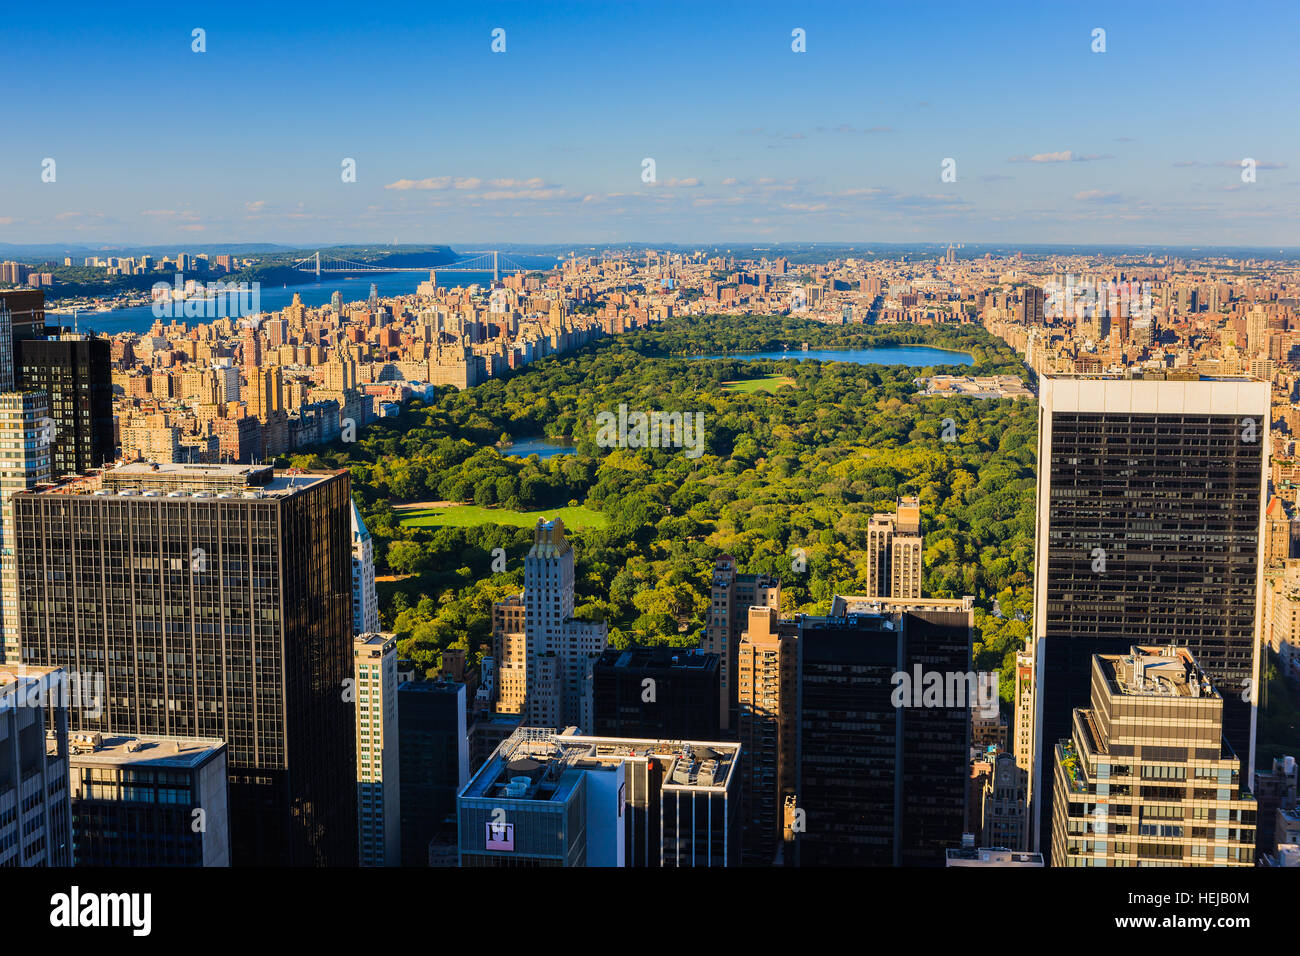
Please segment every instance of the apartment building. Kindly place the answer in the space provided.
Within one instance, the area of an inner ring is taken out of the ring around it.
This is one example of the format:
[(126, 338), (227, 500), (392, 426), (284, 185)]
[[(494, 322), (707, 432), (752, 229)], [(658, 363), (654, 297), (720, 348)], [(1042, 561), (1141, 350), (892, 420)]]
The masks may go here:
[(735, 558), (724, 554), (716, 560), (710, 591), (710, 604), (702, 646), (704, 652), (718, 655), (720, 688), (719, 721), (721, 731), (735, 731), (739, 707), (738, 660), (741, 637), (748, 623), (750, 607), (768, 607), (780, 609), (781, 580), (765, 574), (741, 574)]

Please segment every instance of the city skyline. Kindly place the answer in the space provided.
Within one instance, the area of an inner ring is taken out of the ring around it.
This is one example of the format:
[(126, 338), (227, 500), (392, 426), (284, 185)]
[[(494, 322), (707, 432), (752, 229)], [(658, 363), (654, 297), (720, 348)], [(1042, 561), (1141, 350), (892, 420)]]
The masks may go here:
[[(425, 870), (501, 869), (535, 891), (543, 869), (611, 869), (596, 908), (635, 870), (710, 868), (713, 885), (790, 880), (792, 913), (826, 911), (817, 869), (875, 869), (889, 887), (843, 909), (870, 930), (891, 920), (970, 939), (975, 885), (935, 901), (939, 868), (1028, 869), (979, 920), (1097, 943), (1130, 929), (1250, 930), (1287, 921), (1276, 870), (1300, 865), (1300, 131), (1286, 120), (1300, 7), (1021, 0), (992, 4), (532, 2), (109, 5), (78, 1), (6, 11), (0, 80), (17, 110), (0, 161), (0, 872), (19, 926), (187, 939), (213, 921), (340, 940), (326, 894), (375, 916), (392, 895), (398, 926), (442, 922), (442, 897), (397, 895)], [(496, 890), (450, 898), (477, 940), (541, 898)]]
[[(772, 4), (693, 9), (634, 4), (612, 19), (595, 3), (437, 10), (402, 3), (380, 11), (328, 5), (288, 15), (233, 7), (127, 18), (89, 3), (73, 3), (66, 20), (48, 21), (36, 9), (12, 11), (12, 27), (33, 40), (27, 58), (0, 71), (17, 101), (41, 103), (24, 121), (23, 147), (0, 158), (0, 242), (174, 243), (395, 241), (444, 242), (452, 235), (527, 242), (891, 241), (1295, 245), (1300, 137), (1273, 116), (1269, 103), (1297, 85), (1286, 69), (1289, 30), (1260, 31), (1254, 20), (1282, 7), (1256, 8), (1253, 18), (1213, 20), (1216, 70), (1195, 61), (1210, 24), (1208, 5), (1182, 6), (1179, 19), (1115, 4), (1038, 8), (1023, 3), (997, 19), (978, 11), (798, 9)], [(137, 95), (97, 98), (106, 76)], [(945, 159), (955, 159), (955, 182), (941, 179)], [(643, 182), (645, 159), (654, 159), (655, 182)], [(1254, 159), (1254, 182), (1243, 182), (1244, 159)], [(343, 182), (347, 159), (355, 160), (355, 182)], [(54, 159), (53, 182), (42, 181), (46, 159)]]

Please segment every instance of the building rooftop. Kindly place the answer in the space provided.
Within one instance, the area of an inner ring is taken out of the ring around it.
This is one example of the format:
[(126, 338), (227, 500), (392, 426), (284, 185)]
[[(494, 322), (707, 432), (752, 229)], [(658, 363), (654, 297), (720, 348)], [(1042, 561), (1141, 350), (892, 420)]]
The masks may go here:
[(30, 703), (24, 695), (26, 691), (24, 686), (36, 681), (47, 690), (51, 684), (51, 675), (63, 672), (62, 668), (57, 666), (7, 665), (0, 664), (0, 707), (16, 703), (20, 706)]
[[(458, 694), (465, 684), (454, 680), (438, 679), (420, 679), (402, 682), (399, 687), (399, 693), (415, 693)], [(519, 721), (519, 715), (501, 715), (503, 725), (511, 722), (504, 718), (512, 718), (516, 725)], [(479, 717), (480, 723), (486, 717)], [(497, 715), (493, 715), (494, 720)]]
[(78, 766), (136, 766), (147, 765), (151, 768), (195, 769), (213, 756), (226, 748), (225, 742), (216, 738), (190, 738), (122, 735), (106, 736), (96, 733), (75, 733), (69, 735), (69, 750), (71, 762)]
[(529, 557), (538, 557), (549, 558), (561, 556), (572, 549), (567, 539), (563, 521), (558, 517), (549, 521), (539, 517), (534, 530), (534, 543), (528, 554)]
[(725, 742), (671, 741), (631, 738), (592, 737), (565, 734), (558, 737), (564, 744), (584, 747), (588, 750), (578, 758), (581, 763), (615, 763), (627, 760), (661, 760), (665, 762), (664, 788), (711, 789), (725, 789), (737, 763), (740, 747), (739, 743)]
[(0, 688), (4, 688), (6, 685), (13, 684), (24, 678), (39, 678), (61, 669), (56, 666), (16, 665), (18, 666), (0, 664)]
[(602, 666), (638, 670), (652, 667), (707, 671), (711, 669), (717, 670), (719, 656), (690, 650), (663, 646), (645, 647), (635, 646), (622, 650), (607, 648), (596, 662)]
[(1300, 867), (1300, 845), (1294, 844), (1278, 844), (1277, 853), (1270, 857), (1266, 857), (1269, 865), (1281, 867)]
[(973, 611), (974, 597), (968, 595), (958, 599), (927, 599), (921, 598), (911, 599), (853, 595), (834, 595), (829, 617), (866, 614), (888, 614), (900, 611), (921, 610)]
[(962, 847), (946, 849), (946, 858), (947, 866), (966, 866), (975, 865), (1040, 867), (1044, 866), (1042, 853), (1016, 851), (1001, 847), (978, 848), (974, 847)]
[(1124, 696), (1133, 696), (1218, 699), (1219, 695), (1195, 661), (1191, 653), (1184, 648), (1172, 646), (1156, 647), (1134, 646), (1128, 655), (1098, 655), (1102, 672), (1110, 684), (1113, 693)]
[(590, 737), (579, 735), (573, 727), (560, 734), (548, 728), (521, 728), (500, 744), (459, 795), (466, 798), (493, 798), (507, 800), (566, 801), (585, 771), (628, 761), (661, 760), (665, 763), (663, 787), (670, 789), (726, 789), (735, 769), (740, 747), (738, 743), (651, 740), (647, 739)]
[(351, 518), (351, 531), (354, 540), (368, 540), (371, 536), (357, 507), (354, 500), (351, 504), (350, 514)]
[(278, 474), (272, 465), (205, 464), (133, 462), (122, 464), (83, 476), (71, 476), (57, 481), (41, 483), (23, 494), (42, 494), (138, 497), (203, 498), (284, 498), (331, 478), (340, 472), (302, 472), (293, 468)]
[(1062, 380), (1099, 380), (1209, 382), (1242, 383), (1260, 381), (1256, 378), (1248, 375), (1210, 375), (1191, 370), (1173, 370), (1161, 371), (1134, 369), (1125, 369), (1124, 371), (1108, 372), (1066, 372), (1044, 374), (1043, 379)]

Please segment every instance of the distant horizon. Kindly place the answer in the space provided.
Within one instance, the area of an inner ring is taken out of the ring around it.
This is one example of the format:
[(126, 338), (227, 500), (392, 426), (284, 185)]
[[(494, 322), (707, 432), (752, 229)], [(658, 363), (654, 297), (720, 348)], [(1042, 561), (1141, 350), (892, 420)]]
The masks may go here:
[(714, 250), (731, 247), (746, 251), (825, 248), (830, 251), (852, 251), (903, 250), (931, 247), (946, 249), (950, 244), (958, 254), (967, 249), (1016, 251), (1109, 250), (1118, 254), (1163, 251), (1185, 251), (1208, 255), (1235, 252), (1288, 253), (1300, 255), (1300, 243), (1289, 245), (1230, 243), (1132, 243), (975, 241), (938, 239), (896, 240), (748, 240), (742, 239), (683, 241), (639, 240), (522, 242), (515, 240), (420, 241), (388, 242), (360, 240), (292, 243), (272, 240), (186, 240), (120, 243), (106, 242), (58, 242), (30, 243), (0, 242), (0, 253), (17, 256), (23, 252), (97, 253), (159, 250), (198, 251), (244, 248), (249, 255), (262, 251), (289, 252), (319, 249), (377, 248), (404, 250), (443, 247), (454, 251), (499, 249), (542, 250), (541, 255), (560, 250), (672, 249), (681, 251)]

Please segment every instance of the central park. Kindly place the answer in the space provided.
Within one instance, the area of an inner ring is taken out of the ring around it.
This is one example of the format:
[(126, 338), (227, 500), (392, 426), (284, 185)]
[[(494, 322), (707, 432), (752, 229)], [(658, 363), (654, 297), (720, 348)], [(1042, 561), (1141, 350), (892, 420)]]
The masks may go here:
[[(934, 597), (975, 596), (978, 664), (1000, 670), (1027, 637), (1032, 571), (1035, 410), (1025, 401), (921, 398), (914, 379), (937, 371), (958, 374), (1029, 374), (1012, 350), (977, 326), (834, 326), (784, 317), (707, 317), (667, 321), (647, 331), (619, 335), (462, 392), (450, 389), (362, 432), (356, 441), (293, 457), (297, 467), (349, 467), (355, 497), (374, 539), (384, 628), (399, 634), (401, 654), (432, 669), (445, 648), (461, 648), (475, 661), (490, 642), (492, 603), (522, 589), (523, 562), (537, 517), (562, 517), (578, 554), (576, 616), (609, 622), (611, 645), (666, 643), (687, 648), (699, 643), (715, 558), (729, 552), (749, 572), (769, 572), (783, 580), (783, 613), (827, 610), (833, 594), (863, 591), (867, 524), (876, 511), (892, 511), (900, 495), (920, 495), (925, 520), (925, 594)], [(704, 414), (705, 452), (693, 459), (670, 447), (604, 448), (595, 444), (597, 415), (620, 405), (656, 412)], [(925, 367), (808, 359), (791, 343), (807, 343), (817, 351), (922, 347), (924, 357), (952, 355), (953, 364)], [(522, 437), (547, 453), (518, 457), (507, 452)], [(493, 550), (506, 551), (505, 570), (493, 574)]]
[[(493, 603), (523, 590), (523, 563), (537, 518), (562, 517), (577, 553), (575, 616), (608, 622), (610, 645), (699, 646), (716, 557), (731, 553), (742, 570), (782, 579), (782, 614), (827, 613), (833, 595), (866, 590), (867, 525), (873, 513), (893, 511), (900, 496), (921, 498), (925, 597), (974, 597), (973, 668), (1000, 672), (1000, 696), (1011, 700), (1015, 654), (1029, 637), (1032, 602), (1037, 407), (1031, 400), (923, 396), (916, 379), (936, 374), (1031, 376), (1017, 354), (978, 325), (902, 326), (830, 326), (795, 317), (711, 317), (669, 320), (648, 330), (611, 337), (464, 391), (450, 388), (362, 431), (357, 440), (291, 458), (297, 468), (349, 468), (354, 498), (374, 539), (383, 629), (399, 635), (399, 654), (432, 671), (451, 647), (465, 652), (471, 666), (490, 648)], [(703, 414), (704, 452), (693, 459), (674, 447), (600, 447), (596, 440), (598, 415), (621, 405), (650, 412)], [(1297, 702), (1271, 666), (1261, 716), (1260, 753), (1297, 718)], [(920, 366), (806, 358), (802, 343), (821, 356), (871, 349), (880, 362), (907, 359), (896, 351), (925, 346), (913, 354), (952, 359), (952, 364)]]

